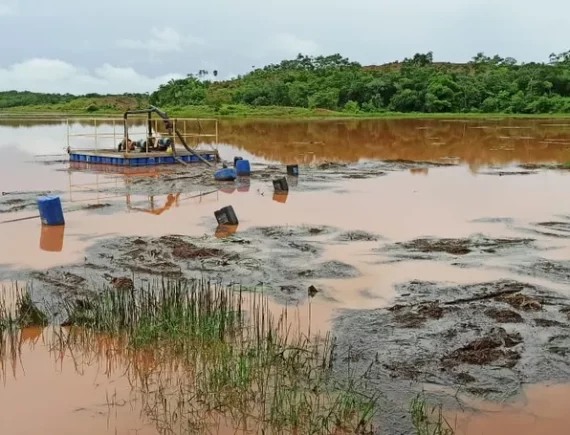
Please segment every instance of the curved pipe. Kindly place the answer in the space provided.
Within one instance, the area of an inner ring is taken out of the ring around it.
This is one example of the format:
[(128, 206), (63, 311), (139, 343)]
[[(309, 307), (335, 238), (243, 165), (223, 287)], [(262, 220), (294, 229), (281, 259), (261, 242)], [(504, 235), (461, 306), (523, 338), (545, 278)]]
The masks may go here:
[[(178, 130), (173, 128), (173, 125), (166, 113), (154, 106), (150, 106), (150, 109), (134, 110), (126, 111), (123, 116), (124, 116), (124, 121), (125, 139), (128, 133), (127, 128), (127, 119), (128, 115), (133, 114), (145, 114), (154, 112), (163, 119), (166, 128), (168, 132), (169, 136), (173, 136), (173, 130), (176, 135), (179, 139), (186, 150), (195, 156), (204, 163), (209, 166), (213, 165), (189, 147), (183, 137)], [(175, 145), (174, 140), (171, 146), (173, 154), (177, 161), (184, 163), (183, 161), (176, 156)]]

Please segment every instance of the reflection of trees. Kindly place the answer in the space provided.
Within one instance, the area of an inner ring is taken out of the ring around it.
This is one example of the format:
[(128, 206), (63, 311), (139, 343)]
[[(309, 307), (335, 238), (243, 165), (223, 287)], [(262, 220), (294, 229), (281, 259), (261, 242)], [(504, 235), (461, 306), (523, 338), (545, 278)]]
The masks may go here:
[(220, 128), (220, 140), (244, 149), (267, 160), (300, 163), (306, 161), (308, 155), (324, 160), (356, 161), (362, 158), (377, 159), (432, 160), (456, 157), (474, 167), (492, 164), (507, 164), (513, 162), (544, 162), (549, 161), (564, 162), (570, 160), (570, 125), (546, 127), (547, 121), (531, 120), (475, 121), (463, 122), (406, 119), (401, 120), (282, 121), (222, 121)]
[[(551, 120), (474, 120), (466, 121), (417, 119), (381, 120), (325, 120), (309, 121), (287, 120), (227, 120), (220, 122), (219, 141), (247, 151), (266, 160), (288, 163), (307, 163), (323, 160), (356, 161), (362, 158), (375, 159), (436, 160), (455, 156), (474, 169), (491, 164), (502, 165), (514, 162), (565, 162), (570, 160), (570, 124)], [(178, 129), (190, 133), (212, 133), (215, 127), (210, 121), (196, 121), (188, 120), (177, 124)], [(39, 125), (56, 125), (62, 122), (57, 120), (2, 120), (0, 126), (27, 128)], [(193, 145), (212, 142), (214, 138), (196, 137), (187, 139)], [(77, 126), (93, 129), (93, 120), (77, 122)], [(133, 126), (142, 127), (146, 121), (142, 119), (132, 119)], [(163, 123), (159, 121), (155, 124), (159, 133), (165, 134)], [(107, 124), (100, 122), (101, 128)]]

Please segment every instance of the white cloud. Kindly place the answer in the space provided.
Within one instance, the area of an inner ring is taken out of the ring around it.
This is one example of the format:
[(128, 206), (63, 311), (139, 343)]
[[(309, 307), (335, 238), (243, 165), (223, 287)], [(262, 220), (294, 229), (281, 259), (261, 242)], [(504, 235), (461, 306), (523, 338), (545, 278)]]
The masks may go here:
[(128, 67), (118, 67), (106, 64), (92, 71), (77, 67), (69, 63), (55, 59), (35, 58), (0, 69), (0, 90), (12, 90), (57, 93), (70, 93), (74, 94), (97, 93), (151, 92), (157, 89), (159, 85), (167, 82), (172, 79), (184, 78), (181, 74), (170, 74), (154, 77), (145, 76)]
[(151, 53), (183, 52), (184, 47), (192, 45), (202, 45), (206, 42), (201, 38), (195, 37), (188, 35), (182, 35), (174, 29), (170, 27), (166, 27), (162, 29), (154, 28), (151, 29), (151, 36), (148, 40), (122, 39), (116, 42), (119, 48), (148, 51)]
[(16, 15), (16, 10), (13, 6), (6, 4), (0, 3), (0, 17), (11, 16)]
[(308, 39), (303, 39), (292, 34), (286, 33), (282, 33), (275, 36), (270, 42), (270, 48), (281, 52), (287, 55), (292, 56), (301, 53), (305, 55), (312, 55), (317, 53), (320, 48), (316, 42)]

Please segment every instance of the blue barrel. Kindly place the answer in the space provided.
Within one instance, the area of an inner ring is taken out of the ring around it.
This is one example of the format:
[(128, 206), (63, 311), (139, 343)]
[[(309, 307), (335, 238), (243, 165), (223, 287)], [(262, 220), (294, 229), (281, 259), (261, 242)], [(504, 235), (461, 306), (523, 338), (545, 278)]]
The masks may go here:
[(58, 196), (46, 196), (42, 197), (39, 197), (37, 201), (40, 217), (41, 221), (43, 225), (48, 225), (52, 226), (57, 225), (64, 225), (65, 223), (63, 211), (61, 201)]
[(298, 176), (299, 174), (298, 165), (287, 165), (287, 174), (293, 176)]
[(214, 177), (217, 181), (232, 181), (236, 179), (237, 178), (237, 174), (235, 169), (233, 168), (225, 168), (219, 170), (215, 172)]
[(236, 163), (236, 171), (238, 176), (249, 176), (251, 172), (251, 169), (249, 160), (245, 160), (241, 159), (243, 160), (238, 160)]

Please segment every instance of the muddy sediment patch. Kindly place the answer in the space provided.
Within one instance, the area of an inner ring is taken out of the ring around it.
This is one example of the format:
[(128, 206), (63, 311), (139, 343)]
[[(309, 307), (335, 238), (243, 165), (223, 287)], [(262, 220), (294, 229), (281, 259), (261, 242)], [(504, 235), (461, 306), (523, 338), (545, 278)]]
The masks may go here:
[(539, 173), (536, 171), (525, 170), (523, 171), (516, 171), (512, 170), (514, 171), (486, 171), (480, 172), (477, 174), (481, 175), (500, 176), (498, 177), (507, 176), (518, 176), (533, 175)]
[(484, 218), (480, 218), (472, 220), (471, 222), (476, 223), (484, 223), (495, 224), (493, 223), (511, 225), (514, 223), (514, 219), (509, 217), (482, 217)]
[(559, 221), (550, 221), (548, 222), (540, 222), (536, 224), (537, 226), (544, 227), (549, 229), (567, 233), (570, 233), (570, 221), (561, 222)]
[(530, 163), (519, 164), (518, 166), (523, 169), (528, 170), (557, 170), (566, 171), (570, 169), (567, 165), (563, 164), (550, 164)]
[[(520, 352), (513, 350), (509, 350), (523, 342), (521, 334), (517, 332), (513, 333), (507, 333), (504, 328), (491, 328), (483, 337), (478, 338), (442, 357), (441, 362), (447, 366), (454, 367), (463, 364), (484, 366), (495, 363), (502, 359), (508, 360), (498, 364), (507, 367), (514, 367), (520, 358)], [(476, 382), (475, 378), (470, 382)]]
[[(339, 349), (351, 348), (350, 354), (359, 356), (349, 359), (351, 369), (363, 375), (367, 380), (370, 391), (396, 391), (400, 401), (410, 400), (421, 389), (424, 382), (447, 387), (491, 400), (502, 400), (522, 394), (522, 384), (566, 380), (570, 374), (570, 360), (565, 356), (570, 354), (570, 321), (565, 311), (570, 301), (545, 288), (514, 280), (503, 280), (465, 285), (415, 280), (397, 285), (396, 290), (399, 295), (391, 308), (371, 310), (346, 310), (336, 316), (333, 328)], [(380, 413), (394, 412), (394, 406), (388, 402), (379, 404)], [(402, 411), (396, 411), (388, 419), (393, 422)], [(346, 370), (347, 362), (336, 367), (339, 371)]]
[(429, 168), (446, 167), (450, 167), (457, 166), (457, 163), (431, 160), (418, 160), (392, 159), (382, 160), (382, 163), (401, 170), (417, 168)]
[[(171, 248), (172, 256), (177, 259), (198, 259), (220, 257), (224, 257), (225, 253), (222, 249), (214, 248), (199, 247), (195, 244), (185, 240), (184, 236), (164, 236), (158, 239), (159, 243)], [(141, 240), (137, 239), (136, 244), (141, 246)]]
[(341, 242), (368, 242), (377, 241), (381, 240), (381, 236), (364, 231), (357, 230), (355, 231), (350, 231), (344, 232), (338, 235), (334, 240)]
[(201, 237), (190, 237), (182, 235), (173, 235), (158, 237), (123, 237), (99, 241), (87, 250), (83, 263), (58, 267), (39, 272), (20, 272), (19, 278), (32, 278), (35, 289), (41, 290), (44, 296), (57, 298), (86, 293), (111, 286), (114, 279), (126, 277), (133, 280), (134, 288), (140, 288), (150, 281), (163, 278), (190, 279), (209, 279), (246, 287), (263, 287), (264, 291), (281, 301), (303, 300), (308, 297), (307, 288), (315, 285), (321, 289), (316, 281), (323, 279), (346, 279), (360, 276), (359, 270), (355, 266), (334, 260), (323, 261), (324, 244), (331, 242), (342, 232), (335, 228), (312, 226), (253, 228), (239, 233), (239, 237), (231, 237), (221, 240), (209, 235)]
[(515, 272), (529, 276), (547, 279), (551, 281), (566, 284), (570, 282), (570, 261), (558, 260), (553, 260), (542, 258), (540, 258), (524, 264), (519, 264), (513, 268)]
[(435, 238), (429, 237), (421, 238), (405, 242), (399, 242), (394, 244), (390, 244), (380, 248), (376, 252), (387, 254), (391, 256), (394, 260), (420, 260), (424, 259), (427, 260), (442, 259), (442, 257), (484, 257), (525, 252), (529, 247), (533, 247), (534, 239), (528, 238), (491, 238), (478, 234), (467, 238)]
[(513, 310), (507, 309), (501, 309), (492, 307), (484, 311), (484, 314), (494, 320), (498, 323), (521, 323), (524, 321), (521, 315)]

